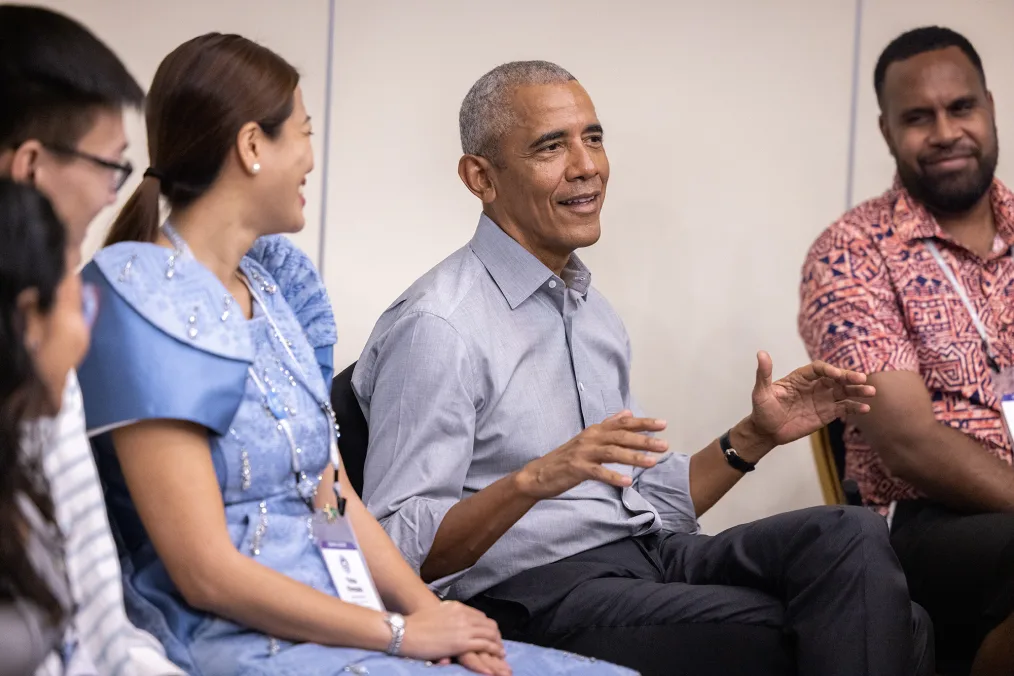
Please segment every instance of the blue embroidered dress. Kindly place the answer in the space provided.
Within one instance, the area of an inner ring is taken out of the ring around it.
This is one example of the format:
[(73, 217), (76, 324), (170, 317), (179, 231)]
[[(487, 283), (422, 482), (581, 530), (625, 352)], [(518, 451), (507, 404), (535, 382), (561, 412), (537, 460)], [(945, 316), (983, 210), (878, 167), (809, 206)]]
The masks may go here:
[[(334, 320), (323, 285), (309, 260), (282, 237), (263, 238), (240, 265), (256, 296), (253, 319), (245, 319), (220, 281), (180, 244), (175, 251), (148, 243), (121, 243), (100, 251), (82, 274), (100, 289), (102, 304), (93, 332), (91, 349), (79, 372), (89, 431), (106, 491), (111, 523), (120, 548), (125, 597), (131, 620), (163, 642), (169, 658), (194, 675), (466, 674), (461, 666), (440, 667), (370, 651), (280, 640), (190, 607), (175, 587), (146, 534), (130, 498), (112, 446), (110, 429), (137, 421), (159, 419), (190, 421), (208, 429), (211, 455), (222, 496), (230, 538), (238, 551), (296, 580), (331, 595), (337, 594), (315, 543), (309, 538), (310, 499), (329, 458), (331, 422), (323, 410), (333, 369), (330, 354), (336, 339)], [(619, 675), (633, 673), (612, 665), (528, 645), (508, 643), (508, 660), (517, 676), (553, 674)]]

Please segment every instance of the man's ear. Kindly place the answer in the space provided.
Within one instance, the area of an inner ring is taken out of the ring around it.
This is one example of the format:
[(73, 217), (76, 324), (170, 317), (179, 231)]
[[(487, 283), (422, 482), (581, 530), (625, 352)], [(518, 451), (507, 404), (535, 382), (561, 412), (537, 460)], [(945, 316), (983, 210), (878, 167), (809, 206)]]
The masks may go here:
[(40, 141), (33, 139), (24, 142), (12, 151), (9, 167), (10, 177), (14, 182), (35, 185), (35, 175), (41, 155), (44, 149)]
[(878, 118), (878, 124), (882, 137), (884, 140), (892, 157), (896, 157), (893, 143), (888, 126), (887, 117), (882, 111)]
[(496, 189), (493, 176), (495, 169), (487, 158), (475, 155), (465, 154), (459, 159), (458, 170), (459, 177), (468, 189), (485, 204), (491, 204), (496, 199)]

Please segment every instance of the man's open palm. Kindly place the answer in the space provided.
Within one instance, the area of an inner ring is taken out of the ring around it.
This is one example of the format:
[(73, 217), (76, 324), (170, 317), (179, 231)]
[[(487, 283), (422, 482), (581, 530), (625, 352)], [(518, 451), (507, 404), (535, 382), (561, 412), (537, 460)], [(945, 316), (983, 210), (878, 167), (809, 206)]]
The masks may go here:
[(796, 370), (779, 380), (772, 382), (772, 361), (768, 353), (761, 351), (758, 355), (757, 379), (752, 395), (753, 410), (751, 418), (756, 430), (776, 445), (786, 444), (808, 435), (838, 418), (869, 412), (869, 405), (856, 400), (873, 397), (876, 391), (874, 387), (866, 385), (866, 374), (840, 369), (819, 360)]

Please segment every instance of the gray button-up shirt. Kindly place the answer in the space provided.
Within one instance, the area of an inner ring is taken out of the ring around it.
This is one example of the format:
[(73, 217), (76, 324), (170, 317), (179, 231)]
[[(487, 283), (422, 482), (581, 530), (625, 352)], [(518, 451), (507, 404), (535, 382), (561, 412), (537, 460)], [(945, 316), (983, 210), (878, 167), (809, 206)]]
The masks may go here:
[[(591, 287), (591, 274), (575, 255), (559, 277), (483, 215), (472, 241), (418, 280), (381, 316), (355, 370), (353, 386), (370, 425), (363, 499), (417, 572), (425, 561), (443, 516), (458, 502), (565, 443), (586, 428), (625, 408), (637, 409), (630, 393), (630, 344), (623, 323), (601, 294)], [(660, 531), (697, 532), (698, 526), (689, 491), (689, 458), (672, 453), (652, 470), (635, 470), (633, 487), (621, 489), (589, 480), (555, 498), (542, 500), (489, 549), (472, 568), (433, 584), (451, 598), (466, 599), (526, 569), (542, 565), (622, 538)], [(610, 468), (630, 474), (634, 468), (616, 465)]]

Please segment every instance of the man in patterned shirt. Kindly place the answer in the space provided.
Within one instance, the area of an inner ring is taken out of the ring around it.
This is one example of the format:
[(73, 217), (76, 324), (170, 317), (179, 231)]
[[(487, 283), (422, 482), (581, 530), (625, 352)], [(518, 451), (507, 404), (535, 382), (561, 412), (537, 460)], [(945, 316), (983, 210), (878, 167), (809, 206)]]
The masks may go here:
[(1000, 410), (1003, 371), (1014, 366), (1014, 260), (1014, 195), (993, 175), (999, 157), (993, 103), (978, 54), (963, 36), (942, 27), (911, 30), (894, 40), (879, 57), (874, 80), (881, 112), (880, 129), (897, 166), (897, 180), (888, 192), (853, 209), (824, 232), (811, 249), (803, 270), (799, 327), (811, 357), (868, 373), (878, 392), (869, 415), (848, 421), (846, 474), (858, 482), (865, 502), (892, 520), (892, 542), (907, 574), (913, 600), (927, 608), (935, 624), (939, 658), (975, 659), (973, 674), (1014, 674), (1014, 471), (1011, 467), (1011, 444)]

